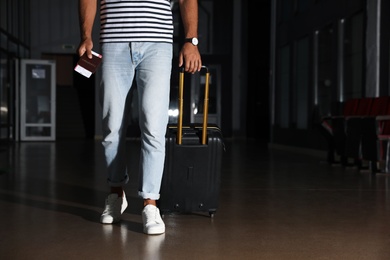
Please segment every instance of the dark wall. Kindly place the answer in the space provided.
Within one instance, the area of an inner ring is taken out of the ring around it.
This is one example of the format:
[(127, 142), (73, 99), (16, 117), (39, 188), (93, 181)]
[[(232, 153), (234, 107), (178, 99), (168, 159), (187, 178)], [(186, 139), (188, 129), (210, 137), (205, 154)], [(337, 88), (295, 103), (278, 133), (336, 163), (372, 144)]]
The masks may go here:
[[(380, 56), (380, 82), (381, 86), (390, 86), (389, 77), (389, 59), (390, 55), (389, 50), (390, 34), (389, 30), (390, 20), (390, 1), (381, 1), (382, 6), (381, 8), (382, 12), (381, 19), (380, 45), (381, 43)], [(389, 87), (380, 87), (380, 95), (385, 96), (390, 95)]]
[[(279, 46), (288, 43), (305, 35), (313, 33), (314, 29), (312, 28), (322, 28), (339, 19), (347, 17), (352, 15), (361, 9), (365, 4), (366, 0), (328, 0), (326, 1), (318, 1), (318, 3), (310, 6), (308, 10), (299, 14), (293, 14), (292, 19), (284, 22), (279, 16), (277, 23), (277, 45)], [(278, 8), (280, 8), (279, 4)]]
[[(212, 17), (212, 31), (203, 33), (205, 38), (209, 33), (212, 34), (211, 49), (211, 53), (203, 53), (201, 52), (203, 64), (210, 66), (211, 65), (220, 65), (221, 69), (221, 78), (216, 80), (221, 81), (221, 128), (225, 137), (231, 137), (232, 135), (232, 87), (232, 48), (233, 6), (233, 0), (213, 0), (213, 9), (209, 16)], [(190, 116), (191, 111), (189, 106), (184, 106), (183, 121), (185, 123), (190, 121)], [(184, 91), (184, 103), (190, 102), (190, 91)], [(176, 80), (178, 73), (174, 67), (173, 74), (173, 85), (177, 85)], [(182, 34), (183, 34), (182, 27), (179, 27), (179, 36), (177, 40), (179, 41), (183, 39)], [(207, 2), (206, 0), (199, 0), (200, 5), (202, 1)], [(185, 81), (190, 81), (187, 77)], [(202, 38), (208, 41), (209, 39)]]
[(232, 136), (232, 87), (232, 64), (232, 48), (233, 8), (233, 0), (215, 0), (214, 3), (213, 21), (214, 25), (213, 36), (214, 41), (213, 44), (213, 54), (203, 56), (203, 61), (207, 64), (221, 64), (221, 96), (222, 94), (221, 103), (221, 128), (225, 136), (228, 137)]
[(243, 8), (243, 16), (248, 18), (243, 21), (242, 28), (245, 36), (245, 45), (248, 51), (246, 60), (248, 75), (247, 106), (246, 115), (247, 119), (247, 137), (263, 141), (269, 141), (270, 117), (269, 100), (270, 74), (270, 38), (271, 0), (263, 1), (258, 9), (258, 4), (254, 1), (246, 1), (246, 5)]

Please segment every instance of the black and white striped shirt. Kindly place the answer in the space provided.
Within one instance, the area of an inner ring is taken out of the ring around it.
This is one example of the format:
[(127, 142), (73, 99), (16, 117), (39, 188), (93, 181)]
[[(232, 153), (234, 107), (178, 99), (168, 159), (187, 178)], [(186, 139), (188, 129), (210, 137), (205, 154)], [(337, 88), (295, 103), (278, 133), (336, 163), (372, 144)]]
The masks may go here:
[(100, 5), (100, 17), (101, 21), (100, 40), (101, 43), (114, 42), (129, 42), (133, 41), (146, 42), (162, 42), (173, 43), (173, 21), (171, 8), (169, 0), (101, 0)]

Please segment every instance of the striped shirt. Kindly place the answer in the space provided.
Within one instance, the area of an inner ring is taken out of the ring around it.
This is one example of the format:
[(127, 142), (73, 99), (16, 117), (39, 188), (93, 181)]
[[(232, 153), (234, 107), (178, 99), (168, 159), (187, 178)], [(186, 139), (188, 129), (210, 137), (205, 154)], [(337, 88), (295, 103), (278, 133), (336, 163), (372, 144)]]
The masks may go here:
[(171, 8), (169, 0), (101, 0), (100, 5), (100, 19), (101, 24), (100, 35), (100, 43), (115, 42), (129, 42), (133, 41), (144, 42), (162, 42), (173, 43), (173, 21)]

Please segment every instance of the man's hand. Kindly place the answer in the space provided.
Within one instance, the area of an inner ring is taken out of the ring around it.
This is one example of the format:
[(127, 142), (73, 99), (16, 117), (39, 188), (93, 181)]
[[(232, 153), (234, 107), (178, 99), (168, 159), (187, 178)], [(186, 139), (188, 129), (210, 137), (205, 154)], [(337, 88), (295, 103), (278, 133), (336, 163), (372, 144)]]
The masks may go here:
[(179, 54), (179, 67), (184, 67), (184, 71), (188, 72), (193, 74), (201, 70), (202, 64), (201, 56), (199, 52), (198, 47), (193, 45), (190, 43), (185, 43), (182, 47), (182, 48)]
[(92, 55), (93, 43), (92, 39), (89, 38), (82, 41), (81, 42), (78, 48), (78, 54), (80, 58), (85, 52), (87, 52), (87, 54), (88, 58), (92, 59)]

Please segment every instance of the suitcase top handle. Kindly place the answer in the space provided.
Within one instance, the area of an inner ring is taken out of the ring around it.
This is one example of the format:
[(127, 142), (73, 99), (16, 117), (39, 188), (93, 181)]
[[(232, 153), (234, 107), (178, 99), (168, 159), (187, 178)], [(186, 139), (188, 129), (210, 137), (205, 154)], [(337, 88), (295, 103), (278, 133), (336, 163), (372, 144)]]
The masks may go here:
[[(209, 72), (208, 67), (203, 65), (201, 71), (199, 72), (205, 71), (205, 76), (206, 76), (205, 80), (204, 101), (203, 117), (202, 130), (202, 144), (206, 144), (207, 134), (207, 125), (208, 113), (209, 91)], [(180, 67), (179, 82), (179, 92), (178, 96), (179, 112), (178, 122), (177, 129), (178, 129), (177, 134), (177, 144), (182, 144), (182, 136), (183, 114), (183, 100), (184, 78), (184, 67)]]
[[(206, 73), (210, 72), (209, 71), (207, 66), (206, 65), (202, 65), (200, 73), (201, 72), (202, 72), (203, 69), (205, 72)], [(179, 72), (182, 73), (186, 72), (184, 70), (184, 66), (182, 66), (179, 68)]]

